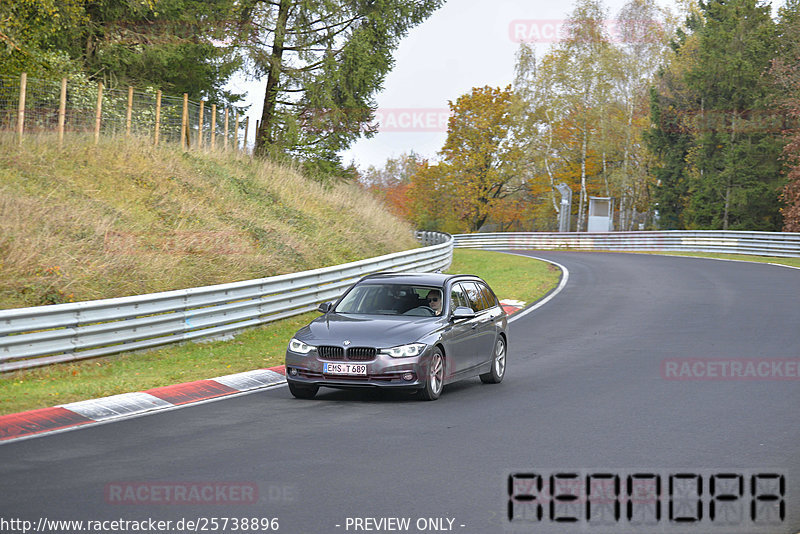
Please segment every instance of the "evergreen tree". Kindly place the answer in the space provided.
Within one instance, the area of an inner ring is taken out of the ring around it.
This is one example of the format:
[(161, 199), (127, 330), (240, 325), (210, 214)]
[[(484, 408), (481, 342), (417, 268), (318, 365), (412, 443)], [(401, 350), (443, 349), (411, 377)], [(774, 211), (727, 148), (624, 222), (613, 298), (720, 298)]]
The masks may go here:
[(325, 175), (340, 165), (337, 153), (363, 134), (372, 135), (375, 131), (370, 126), (375, 106), (373, 98), (393, 64), (392, 54), (400, 39), (412, 27), (426, 19), (441, 4), (443, 0), (249, 0), (243, 14), (252, 24), (253, 32), (245, 45), (256, 77), (267, 77), (262, 116), (256, 139), (257, 153), (288, 153), (314, 163), (315, 167)]
[(659, 216), (658, 226), (663, 229), (685, 229), (684, 211), (688, 201), (688, 172), (686, 161), (693, 138), (690, 127), (693, 111), (700, 107), (700, 95), (688, 88), (685, 79), (685, 73), (696, 62), (697, 32), (704, 22), (698, 13), (692, 13), (686, 19), (686, 30), (678, 28), (671, 44), (672, 56), (656, 77), (656, 85), (650, 89), (651, 128), (644, 133), (645, 145), (661, 162), (652, 170), (657, 181), (653, 196)]
[[(686, 36), (679, 45), (677, 59), (689, 60), (685, 70), (675, 69), (679, 75), (673, 80), (661, 77), (668, 84), (659, 86), (659, 97), (654, 99), (653, 113), (662, 130), (649, 136), (650, 147), (661, 156), (664, 165), (660, 171), (662, 183), (658, 196), (667, 225), (673, 225), (680, 216), (688, 228), (768, 230), (778, 230), (780, 226), (778, 195), (782, 182), (779, 157), (781, 144), (772, 102), (774, 86), (765, 74), (775, 56), (778, 45), (775, 25), (770, 16), (770, 7), (753, 0), (712, 0), (700, 4), (703, 25), (691, 20), (686, 29), (695, 34)], [(670, 92), (670, 84), (690, 97), (678, 102)], [(681, 169), (681, 157), (686, 163)]]

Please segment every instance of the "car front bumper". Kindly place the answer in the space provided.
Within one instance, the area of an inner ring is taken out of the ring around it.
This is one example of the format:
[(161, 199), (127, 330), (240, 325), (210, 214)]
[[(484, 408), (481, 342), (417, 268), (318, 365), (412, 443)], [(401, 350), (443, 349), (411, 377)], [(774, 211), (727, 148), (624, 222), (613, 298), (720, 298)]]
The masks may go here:
[[(287, 351), (285, 361), (287, 381), (295, 383), (340, 388), (382, 387), (387, 388), (419, 388), (424, 387), (430, 358), (430, 347), (419, 356), (400, 358), (395, 358), (380, 353), (372, 360), (367, 361), (333, 360), (323, 360), (314, 351), (305, 355)], [(323, 373), (324, 363), (338, 363), (361, 364), (366, 365), (366, 376), (358, 376), (331, 374)]]

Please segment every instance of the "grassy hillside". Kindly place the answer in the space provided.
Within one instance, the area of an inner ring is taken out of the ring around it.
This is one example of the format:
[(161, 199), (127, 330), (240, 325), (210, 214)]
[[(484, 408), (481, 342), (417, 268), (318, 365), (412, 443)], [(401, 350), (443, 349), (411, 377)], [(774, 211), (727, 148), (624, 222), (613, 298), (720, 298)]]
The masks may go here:
[(183, 152), (175, 147), (154, 147), (134, 140), (104, 139), (96, 147), (90, 139), (68, 140), (60, 151), (53, 138), (27, 138), (20, 149), (11, 135), (2, 135), (0, 145), (0, 309), (138, 294), (257, 278), (327, 266), (416, 247), (410, 227), (389, 214), (379, 202), (357, 186), (342, 184), (326, 187), (306, 179), (290, 168), (231, 154)]

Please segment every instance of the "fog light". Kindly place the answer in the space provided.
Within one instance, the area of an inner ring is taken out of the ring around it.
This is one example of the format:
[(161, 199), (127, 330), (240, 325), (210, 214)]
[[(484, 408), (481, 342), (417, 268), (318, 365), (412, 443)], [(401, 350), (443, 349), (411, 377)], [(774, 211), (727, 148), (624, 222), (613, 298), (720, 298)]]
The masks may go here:
[(292, 376), (296, 376), (298, 372), (296, 368), (291, 368), (290, 367), (289, 372)]
[(409, 372), (404, 374), (403, 374), (402, 378), (407, 381), (412, 381), (414, 378), (414, 373)]

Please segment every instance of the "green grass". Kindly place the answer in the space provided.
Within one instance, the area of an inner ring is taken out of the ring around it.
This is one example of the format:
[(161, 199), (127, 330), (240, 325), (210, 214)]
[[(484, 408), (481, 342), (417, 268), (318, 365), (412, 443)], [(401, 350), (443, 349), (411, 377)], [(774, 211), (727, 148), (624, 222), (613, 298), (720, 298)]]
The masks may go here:
[[(135, 391), (279, 365), (283, 363), (286, 345), (294, 332), (319, 314), (308, 313), (303, 315), (244, 331), (231, 340), (200, 343), (184, 343), (146, 352), (126, 353), (116, 356), (5, 374), (0, 381), (0, 414), (7, 414), (82, 400)], [(560, 278), (560, 271), (551, 265), (535, 260), (492, 252), (467, 250), (455, 250), (454, 262), (449, 272), (476, 274), (485, 279), (493, 288), (501, 300), (507, 298), (532, 302), (554, 287)]]
[(487, 251), (464, 249), (456, 249), (454, 253), (454, 261), (448, 272), (455, 274), (475, 274), (485, 279), (500, 299), (513, 299), (531, 303), (542, 297), (557, 285), (562, 272), (554, 265), (540, 261), (513, 255)]

